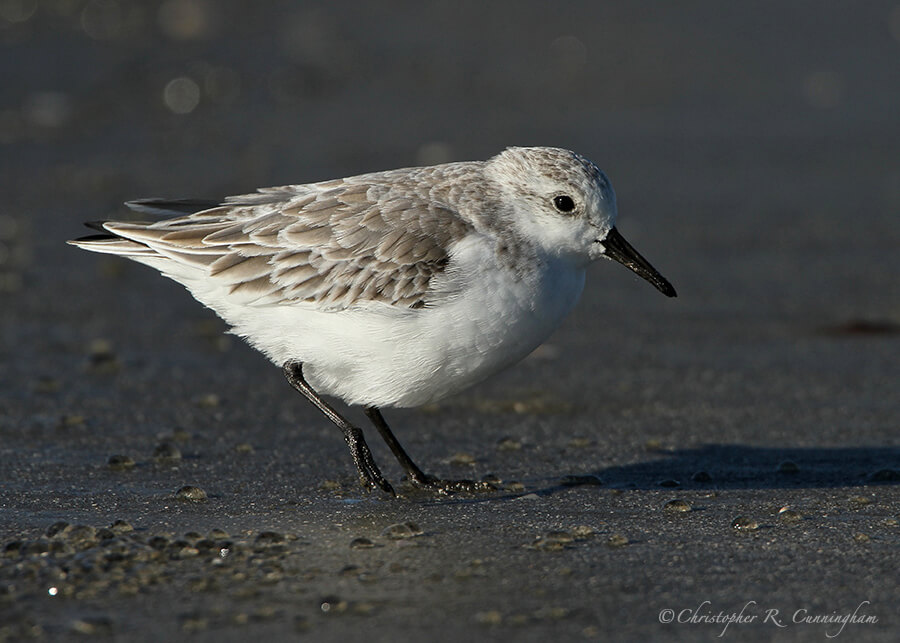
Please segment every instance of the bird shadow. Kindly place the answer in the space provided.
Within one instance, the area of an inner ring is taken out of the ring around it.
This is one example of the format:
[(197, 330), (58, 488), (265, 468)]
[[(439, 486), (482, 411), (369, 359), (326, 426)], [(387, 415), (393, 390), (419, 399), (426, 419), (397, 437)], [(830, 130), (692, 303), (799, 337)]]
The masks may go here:
[(846, 488), (882, 485), (900, 485), (900, 447), (816, 448), (775, 448), (734, 445), (709, 444), (694, 448), (657, 451), (651, 459), (624, 465), (611, 466), (591, 471), (524, 480), (526, 491), (483, 497), (455, 498), (459, 501), (473, 502), (519, 498), (526, 494), (552, 495), (577, 487), (591, 487), (625, 490), (659, 490), (668, 488), (694, 490), (729, 490), (827, 488)]
[(591, 473), (602, 481), (603, 486), (617, 488), (651, 489), (671, 487), (689, 488), (744, 489), (817, 488), (852, 487), (879, 484), (900, 484), (900, 447), (778, 448), (709, 444), (695, 448), (660, 451), (653, 460), (603, 468)]

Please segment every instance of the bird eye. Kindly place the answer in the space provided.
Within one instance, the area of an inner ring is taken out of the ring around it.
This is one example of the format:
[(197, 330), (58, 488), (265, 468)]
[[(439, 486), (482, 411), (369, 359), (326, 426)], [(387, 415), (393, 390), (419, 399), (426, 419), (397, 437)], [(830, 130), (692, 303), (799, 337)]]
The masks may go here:
[(556, 209), (561, 212), (566, 213), (572, 212), (575, 208), (575, 204), (572, 198), (566, 195), (560, 195), (553, 198), (553, 203)]

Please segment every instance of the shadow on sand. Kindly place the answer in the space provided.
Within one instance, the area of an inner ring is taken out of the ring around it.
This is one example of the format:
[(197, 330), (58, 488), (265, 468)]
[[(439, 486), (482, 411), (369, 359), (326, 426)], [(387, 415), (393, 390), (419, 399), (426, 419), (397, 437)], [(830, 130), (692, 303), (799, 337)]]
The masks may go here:
[(823, 448), (764, 448), (739, 445), (713, 445), (689, 449), (656, 452), (653, 460), (606, 468), (591, 472), (525, 480), (527, 492), (483, 496), (455, 495), (435, 502), (466, 503), (516, 499), (529, 494), (552, 495), (574, 487), (587, 486), (609, 489), (657, 490), (666, 488), (696, 490), (729, 490), (827, 488), (849, 488), (871, 486), (900, 485), (900, 447)]
[(662, 451), (652, 460), (601, 469), (585, 475), (575, 475), (564, 478), (561, 486), (592, 484), (610, 488), (635, 489), (654, 489), (670, 487), (689, 489), (756, 489), (853, 487), (900, 484), (900, 447), (823, 448), (764, 448), (739, 445), (719, 445), (713, 444), (690, 449)]

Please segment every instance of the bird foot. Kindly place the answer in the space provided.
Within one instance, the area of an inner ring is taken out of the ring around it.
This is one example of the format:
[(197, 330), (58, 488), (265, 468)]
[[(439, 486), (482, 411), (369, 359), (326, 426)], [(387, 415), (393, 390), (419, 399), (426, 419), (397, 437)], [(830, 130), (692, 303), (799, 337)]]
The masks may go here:
[(467, 493), (488, 492), (498, 490), (496, 485), (486, 481), (477, 481), (465, 479), (454, 480), (442, 479), (426, 474), (422, 476), (409, 476), (408, 479), (412, 485), (420, 489), (435, 492), (442, 494), (450, 494), (460, 492)]

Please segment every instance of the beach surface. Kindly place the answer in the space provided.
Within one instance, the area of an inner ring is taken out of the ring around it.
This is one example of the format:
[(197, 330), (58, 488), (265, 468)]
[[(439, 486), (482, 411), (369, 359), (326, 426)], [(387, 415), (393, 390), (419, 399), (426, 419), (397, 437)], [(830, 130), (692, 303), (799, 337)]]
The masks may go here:
[[(900, 134), (900, 7), (891, 1), (834, 6), (803, 2), (753, 4), (537, 3), (499, 4), (381, 5), (93, 0), (0, 3), (0, 524), (0, 641), (41, 640), (352, 641), (569, 640), (896, 641), (900, 633)], [(401, 441), (422, 468), (439, 476), (494, 480), (497, 492), (436, 496), (411, 489), (373, 430), (368, 443), (401, 497), (363, 491), (339, 431), (287, 385), (279, 369), (248, 347), (178, 285), (137, 264), (78, 251), (64, 242), (85, 233), (82, 221), (129, 216), (121, 202), (141, 197), (210, 198), (403, 166), (486, 158), (512, 144), (573, 148), (605, 169), (617, 190), (620, 232), (678, 289), (678, 299), (668, 299), (616, 263), (592, 265), (580, 305), (546, 344), (507, 372), (433, 407), (384, 413)]]

